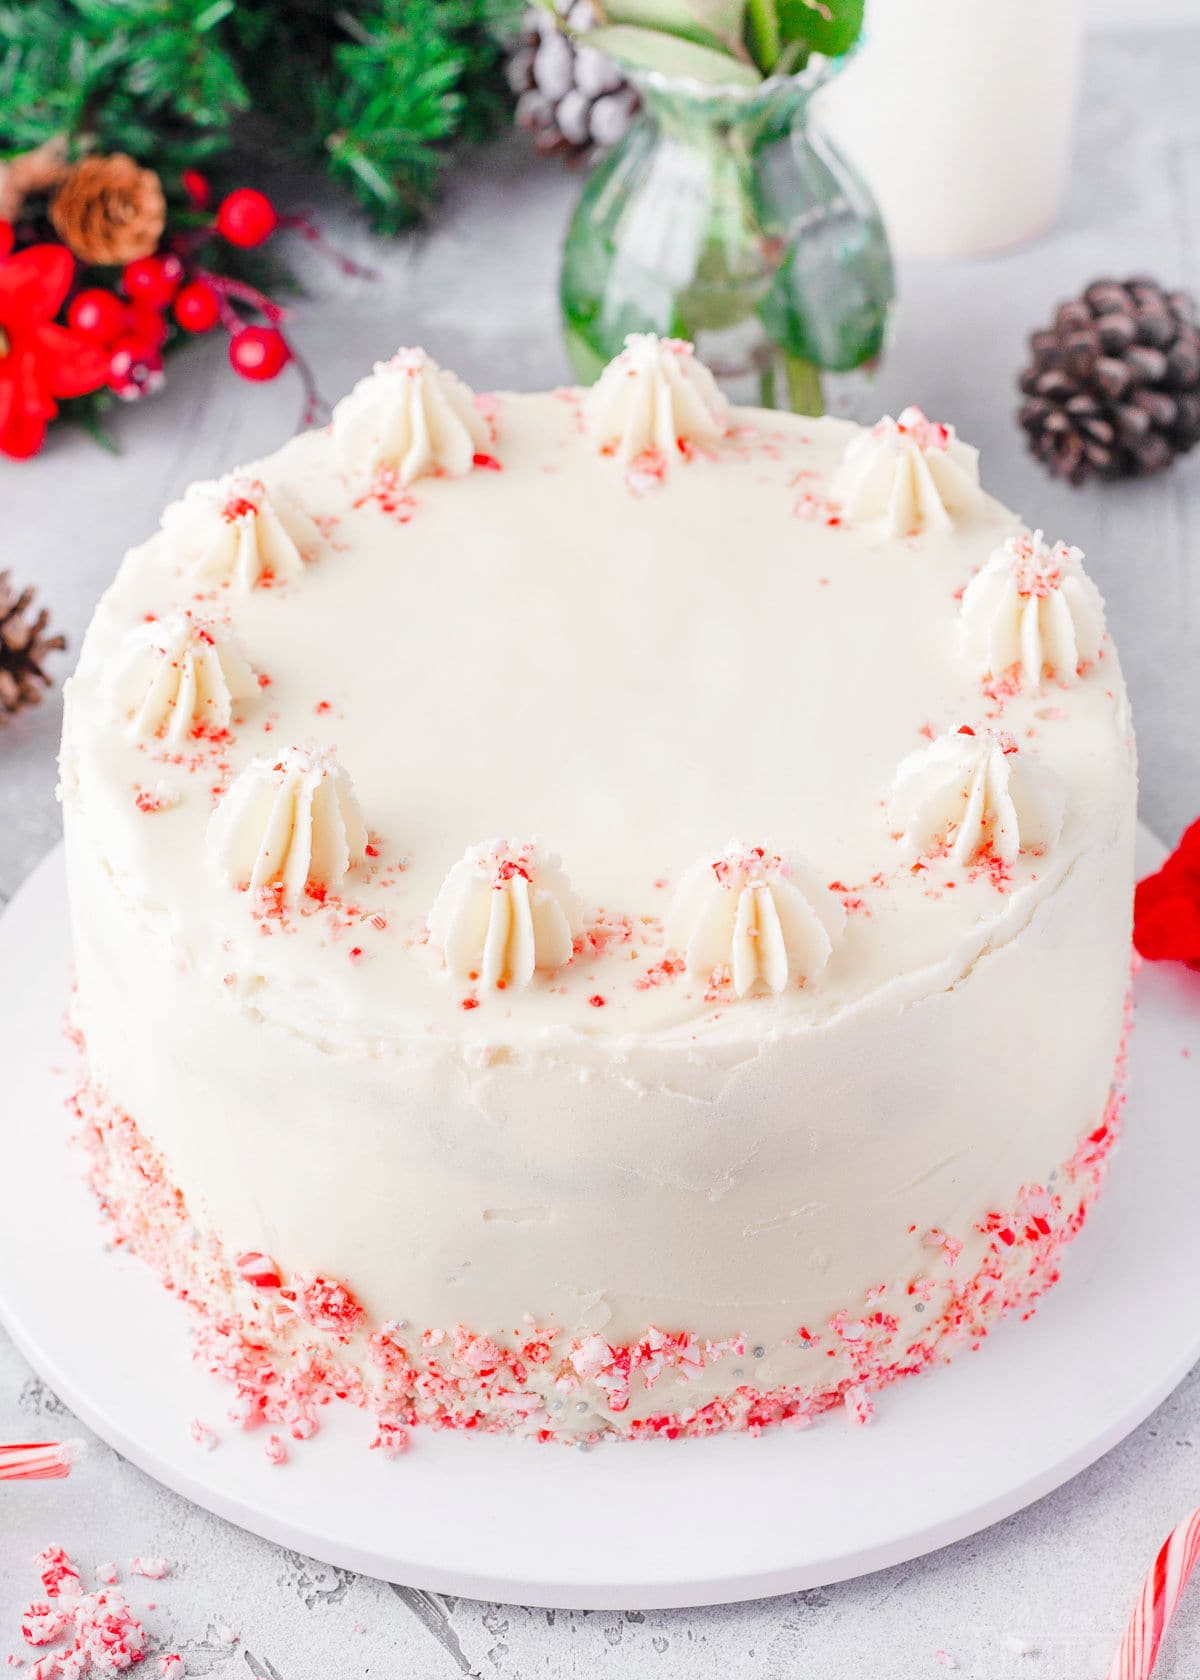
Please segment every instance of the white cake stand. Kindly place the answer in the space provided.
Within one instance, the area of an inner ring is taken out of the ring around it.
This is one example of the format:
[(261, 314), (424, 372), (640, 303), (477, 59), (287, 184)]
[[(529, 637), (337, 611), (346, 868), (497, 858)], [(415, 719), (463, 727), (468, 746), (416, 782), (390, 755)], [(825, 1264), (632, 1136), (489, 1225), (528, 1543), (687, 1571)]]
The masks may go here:
[[(1141, 971), (1126, 1136), (1087, 1230), (1067, 1254), (1066, 1275), (1031, 1322), (1000, 1326), (980, 1352), (881, 1395), (873, 1426), (856, 1429), (835, 1415), (805, 1432), (568, 1450), (525, 1442), (414, 1432), (412, 1451), (392, 1463), (366, 1451), (367, 1420), (341, 1407), (283, 1468), (267, 1464), (261, 1434), (244, 1435), (224, 1422), (228, 1391), (189, 1362), (186, 1313), (137, 1261), (104, 1251), (93, 1206), (67, 1157), (60, 1031), (70, 965), (62, 861), (56, 852), (35, 872), (0, 923), (0, 966), (21, 978), (0, 1015), (4, 1091), (0, 1130), (0, 1316), (35, 1369), (86, 1423), (144, 1470), (195, 1502), (265, 1537), (337, 1565), (436, 1591), (543, 1606), (639, 1608), (719, 1603), (817, 1586), (900, 1562), (975, 1532), (1035, 1500), (1108, 1451), (1160, 1403), (1200, 1355), (1200, 1318), (1179, 1312), (1180, 1282), (1200, 1275), (1200, 1227), (1194, 1199), (1200, 1170), (1200, 978), (1171, 964)], [(191, 1442), (186, 1425), (196, 1415), (219, 1429), (221, 1446), (208, 1454)], [(1162, 848), (1143, 834), (1140, 868), (1154, 868)]]

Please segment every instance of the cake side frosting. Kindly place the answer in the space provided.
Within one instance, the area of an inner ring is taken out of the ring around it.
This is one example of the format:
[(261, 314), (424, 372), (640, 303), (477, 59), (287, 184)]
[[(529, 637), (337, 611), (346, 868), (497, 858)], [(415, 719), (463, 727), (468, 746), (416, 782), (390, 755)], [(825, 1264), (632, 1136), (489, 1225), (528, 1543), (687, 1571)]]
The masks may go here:
[[(169, 528), (130, 554), (97, 613), (68, 693), (61, 771), (83, 1030), (98, 1105), (128, 1120), (223, 1255), (265, 1255), (282, 1276), (317, 1274), (348, 1290), (369, 1321), (511, 1341), (528, 1314), (585, 1386), (576, 1431), (614, 1430), (655, 1414), (655, 1396), (617, 1406), (597, 1376), (648, 1333), (750, 1351), (712, 1374), (712, 1398), (742, 1387), (833, 1400), (878, 1383), (969, 1290), (1028, 1192), (1061, 1197), (1055, 1231), (1077, 1219), (1082, 1199), (1055, 1179), (1108, 1108), (1128, 961), (1136, 768), (1124, 689), (1096, 596), (1074, 554), (1046, 566), (1018, 520), (980, 491), (973, 453), (924, 419), (898, 434), (741, 410), (686, 439), (662, 474), (596, 447), (603, 416), (685, 425), (695, 390), (637, 362), (651, 395), (597, 397), (591, 427), (578, 392), (474, 398), (489, 447), (400, 480), (395, 462), (357, 464), (328, 433), (307, 434), (246, 473), (319, 533), (288, 573), (202, 575)], [(133, 628), (184, 612), (237, 642), (255, 679), (180, 741), (161, 705), (134, 731), (110, 673)], [(874, 501), (839, 501), (848, 467), (881, 485), (881, 445), (925, 486), (911, 450), (936, 455), (943, 511), (895, 534)], [(895, 1321), (866, 1372), (836, 1329), (873, 1312)], [(390, 388), (355, 393), (355, 427), (379, 436)], [(1029, 602), (1070, 579), (1070, 598), (1047, 609)]]

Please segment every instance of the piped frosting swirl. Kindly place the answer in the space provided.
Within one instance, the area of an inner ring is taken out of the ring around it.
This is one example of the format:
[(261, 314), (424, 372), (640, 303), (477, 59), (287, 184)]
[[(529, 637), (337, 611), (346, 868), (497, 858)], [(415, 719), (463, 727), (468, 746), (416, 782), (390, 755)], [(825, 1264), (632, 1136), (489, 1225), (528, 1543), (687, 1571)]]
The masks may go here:
[(193, 736), (218, 734), (231, 726), (234, 703), (257, 693), (257, 679), (242, 646), (231, 632), (182, 612), (135, 626), (128, 633), (110, 682), (114, 705), (134, 739), (147, 742), (159, 737), (175, 748)]
[(700, 860), (683, 876), (674, 899), (668, 930), (673, 943), (684, 952), (688, 973), (707, 982), (716, 972), (726, 975), (739, 998), (755, 991), (782, 992), (790, 982), (808, 983), (819, 975), (828, 962), (846, 917), (841, 903), (803, 864), (733, 840), (718, 858)]
[(1099, 591), (1081, 567), (1082, 552), (1061, 542), (1048, 547), (1041, 531), (1016, 535), (995, 551), (963, 591), (961, 618), (968, 654), (979, 662), (985, 675), (998, 676), (1017, 666), (1024, 682), (1037, 685), (1045, 674), (1069, 683), (1082, 666), (1093, 662), (1100, 654), (1105, 636), (1104, 606)]
[(1005, 732), (977, 731), (965, 727), (941, 736), (906, 757), (897, 768), (888, 810), (889, 820), (903, 842), (915, 853), (943, 852), (960, 865), (971, 865), (989, 854), (1010, 865), (1023, 851), (1043, 852), (1057, 841), (1064, 820), (1065, 796), (1061, 781)]
[(166, 508), (161, 526), (168, 552), (201, 582), (233, 583), (246, 590), (273, 580), (294, 580), (302, 574), (305, 561), (318, 556), (325, 542), (317, 525), (287, 491), (277, 486), (269, 488), (252, 474), (234, 473), (217, 480), (192, 484), (182, 499)]
[(477, 980), (484, 989), (524, 988), (538, 971), (555, 971), (570, 960), (582, 925), (576, 899), (558, 859), (531, 842), (496, 840), (470, 848), (447, 875), (428, 917), (429, 942), (441, 954), (448, 972), (458, 980)]
[(852, 520), (878, 521), (890, 536), (900, 536), (927, 530), (945, 530), (983, 505), (977, 450), (959, 440), (952, 425), (929, 421), (920, 409), (911, 405), (896, 418), (888, 416), (850, 442), (831, 484), (832, 494)]
[(372, 374), (360, 381), (333, 411), (333, 435), (344, 466), (353, 474), (370, 478), (382, 472), (392, 472), (403, 487), (422, 477), (441, 474), (457, 477), (470, 473), (477, 454), (486, 451), (490, 441), (488, 426), (471, 389), (453, 373), (442, 368), (420, 348), (403, 348), (388, 360), (376, 364)]
[(690, 342), (647, 334), (629, 334), (623, 351), (605, 368), (585, 399), (584, 413), (588, 431), (602, 453), (613, 455), (624, 464), (653, 453), (668, 462), (693, 443), (712, 444), (722, 437), (728, 428), (728, 406), (709, 369), (696, 357)]
[(251, 761), (232, 784), (211, 818), (208, 834), (209, 851), (219, 871), (238, 890), (279, 889), (285, 902), (337, 887), (365, 856), (368, 835), (349, 777), (333, 757), (291, 747), (277, 757), (260, 757)]

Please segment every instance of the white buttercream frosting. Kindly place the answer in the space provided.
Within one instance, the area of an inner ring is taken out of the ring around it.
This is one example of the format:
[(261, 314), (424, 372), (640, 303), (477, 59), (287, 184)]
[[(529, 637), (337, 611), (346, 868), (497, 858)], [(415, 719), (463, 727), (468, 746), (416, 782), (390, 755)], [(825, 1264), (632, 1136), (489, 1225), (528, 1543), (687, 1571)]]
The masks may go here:
[(365, 856), (368, 835), (348, 774), (331, 756), (291, 747), (276, 757), (258, 757), (248, 764), (221, 800), (209, 823), (208, 844), (217, 868), (231, 884), (243, 891), (278, 885), (286, 901), (298, 899), (307, 891), (336, 887)]
[(449, 872), (430, 913), (428, 923), (431, 944), (441, 953), (447, 969), (457, 979), (477, 979), (484, 989), (527, 986), (537, 971), (556, 971), (572, 958), (575, 938), (582, 926), (575, 897), (558, 859), (533, 843), (495, 841), (472, 847)]
[(201, 621), (186, 611), (132, 626), (121, 648), (110, 680), (113, 705), (134, 738), (145, 742), (159, 737), (175, 748), (192, 736), (216, 734), (229, 728), (235, 703), (257, 693), (257, 679), (241, 644), (229, 630)]
[(996, 549), (964, 590), (961, 613), (968, 654), (979, 662), (986, 675), (998, 676), (1016, 666), (1027, 683), (1040, 683), (1044, 674), (1066, 682), (1099, 656), (1105, 636), (1104, 606), (1099, 591), (1082, 568), (1082, 551), (1061, 542), (1048, 546), (1041, 531), (1016, 534)]
[(161, 524), (168, 552), (201, 582), (234, 582), (245, 590), (274, 579), (291, 580), (301, 576), (305, 561), (318, 555), (324, 542), (320, 530), (287, 490), (279, 486), (269, 487), (250, 473), (232, 473), (218, 480), (192, 484), (181, 500), (167, 507)]
[(846, 917), (840, 901), (805, 866), (796, 861), (732, 840), (717, 859), (701, 859), (688, 870), (678, 887), (669, 925), (672, 941), (684, 951), (688, 971), (697, 977), (727, 976), (738, 998), (760, 989), (779, 994), (792, 981), (809, 982), (825, 968)]
[(371, 477), (382, 471), (394, 472), (400, 485), (408, 485), (420, 477), (438, 474), (461, 477), (471, 470), (476, 454), (486, 450), (490, 441), (488, 426), (471, 389), (453, 373), (444, 369), (419, 348), (403, 348), (387, 361), (376, 363), (372, 375), (360, 381), (333, 410), (333, 435), (344, 466), (354, 474)]
[(691, 443), (714, 444), (728, 428), (728, 407), (709, 369), (696, 357), (690, 343), (649, 334), (629, 334), (623, 351), (605, 368), (585, 399), (585, 416), (590, 436), (604, 453), (613, 454), (624, 463), (653, 451), (669, 461), (683, 448)]
[(943, 849), (959, 864), (970, 864), (989, 854), (1011, 864), (1021, 852), (1044, 851), (1057, 841), (1064, 820), (1065, 798), (1062, 782), (1007, 732), (978, 731), (964, 728), (939, 737), (906, 757), (897, 768), (888, 818), (911, 849), (921, 853)]
[(948, 531), (956, 520), (982, 507), (977, 450), (959, 440), (952, 425), (929, 421), (920, 409), (910, 405), (897, 419), (887, 416), (849, 443), (832, 483), (832, 494), (855, 521), (880, 521), (889, 535), (900, 536), (928, 529)]

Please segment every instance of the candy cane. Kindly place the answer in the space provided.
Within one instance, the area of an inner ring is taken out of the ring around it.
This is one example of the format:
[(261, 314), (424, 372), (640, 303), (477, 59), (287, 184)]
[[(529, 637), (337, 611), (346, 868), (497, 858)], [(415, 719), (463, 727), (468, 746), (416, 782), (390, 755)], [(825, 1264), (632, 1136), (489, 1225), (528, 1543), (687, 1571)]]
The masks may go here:
[(68, 1475), (73, 1464), (85, 1451), (85, 1443), (79, 1440), (68, 1440), (61, 1442), (0, 1443), (0, 1481), (24, 1479), (28, 1480), (61, 1478)]
[(1181, 1592), (1200, 1557), (1200, 1509), (1196, 1509), (1176, 1527), (1163, 1545), (1143, 1585), (1141, 1595), (1127, 1626), (1121, 1646), (1109, 1671), (1108, 1680), (1149, 1680), (1165, 1633), (1175, 1612)]

